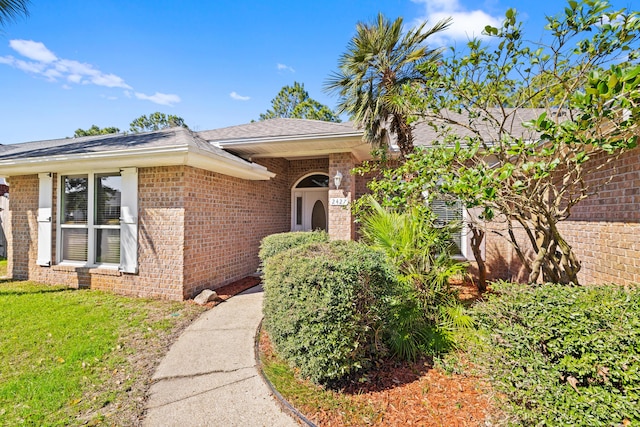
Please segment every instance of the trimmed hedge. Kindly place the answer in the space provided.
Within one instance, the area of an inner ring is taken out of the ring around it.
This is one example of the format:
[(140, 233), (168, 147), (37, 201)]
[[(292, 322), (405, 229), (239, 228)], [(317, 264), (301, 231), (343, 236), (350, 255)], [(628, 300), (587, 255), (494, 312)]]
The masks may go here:
[(388, 294), (394, 288), (395, 274), (384, 255), (356, 242), (333, 241), (329, 243), (313, 244), (297, 247), (266, 259), (264, 282), (264, 326), (278, 354), (289, 363), (300, 370), (301, 375), (317, 383), (330, 385), (362, 369), (366, 369), (382, 348), (378, 338), (390, 309)]
[(329, 237), (327, 233), (323, 231), (313, 231), (311, 232), (290, 232), (273, 234), (266, 237), (262, 240), (259, 253), (259, 257), (264, 265), (266, 260), (282, 252), (295, 247), (311, 243), (324, 243), (329, 241)]
[(473, 310), (481, 331), (476, 354), (478, 365), (484, 365), (500, 391), (505, 394), (516, 425), (573, 425), (588, 426), (640, 425), (640, 288), (625, 288), (617, 286), (575, 287), (548, 285), (537, 287), (501, 284), (493, 286), (500, 295), (491, 295), (487, 301), (476, 306)]

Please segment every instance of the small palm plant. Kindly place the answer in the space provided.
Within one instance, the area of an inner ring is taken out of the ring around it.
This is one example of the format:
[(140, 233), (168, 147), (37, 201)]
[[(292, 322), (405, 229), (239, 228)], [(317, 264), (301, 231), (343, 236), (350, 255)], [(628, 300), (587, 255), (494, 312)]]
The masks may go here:
[(400, 286), (396, 298), (396, 310), (393, 316), (389, 340), (392, 351), (400, 357), (414, 360), (421, 351), (438, 351), (452, 344), (452, 334), (457, 328), (470, 326), (471, 320), (459, 303), (456, 295), (449, 286), (449, 279), (453, 276), (463, 274), (467, 264), (456, 262), (450, 255), (452, 243), (450, 236), (458, 225), (452, 224), (441, 228), (434, 225), (435, 217), (426, 206), (411, 207), (405, 212), (394, 211), (381, 206), (374, 198), (370, 197), (367, 203), (370, 207), (362, 216), (361, 234), (365, 243), (374, 248), (383, 251), (397, 268)]

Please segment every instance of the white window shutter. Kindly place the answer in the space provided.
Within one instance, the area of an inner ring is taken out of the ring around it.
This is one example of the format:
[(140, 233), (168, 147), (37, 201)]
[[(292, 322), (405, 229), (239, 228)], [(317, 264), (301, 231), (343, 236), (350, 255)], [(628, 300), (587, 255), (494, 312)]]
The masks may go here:
[(138, 248), (138, 172), (136, 168), (124, 168), (120, 170), (122, 182), (120, 230), (120, 271), (127, 273), (138, 273), (138, 268), (137, 256)]
[(39, 183), (39, 201), (37, 218), (38, 230), (38, 241), (37, 264), (41, 266), (51, 266), (52, 258), (52, 217), (53, 195), (53, 179), (51, 173), (38, 173)]

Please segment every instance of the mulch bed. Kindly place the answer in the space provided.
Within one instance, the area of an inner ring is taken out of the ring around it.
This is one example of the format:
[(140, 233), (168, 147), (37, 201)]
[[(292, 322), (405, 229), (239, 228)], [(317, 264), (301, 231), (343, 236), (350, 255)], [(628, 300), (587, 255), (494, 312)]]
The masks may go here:
[(261, 281), (260, 277), (249, 276), (234, 282), (228, 285), (215, 289), (217, 296), (216, 300), (205, 304), (206, 307), (211, 308), (220, 303), (225, 301), (238, 294), (246, 290), (258, 285)]
[[(368, 380), (363, 383), (351, 383), (339, 391), (340, 395), (347, 398), (356, 406), (366, 406), (374, 408), (376, 415), (365, 420), (355, 423), (353, 419), (348, 420), (343, 411), (325, 409), (306, 405), (296, 408), (318, 426), (342, 427), (355, 425), (378, 426), (482, 426), (499, 424), (504, 420), (504, 416), (495, 403), (495, 394), (487, 380), (469, 373), (474, 370), (468, 362), (462, 360), (457, 368), (462, 374), (448, 373), (433, 365), (432, 360), (426, 358), (413, 363), (401, 363), (392, 360), (384, 361), (367, 375)], [(450, 283), (463, 303), (470, 304), (482, 297), (474, 282), (467, 280), (461, 280)], [(262, 332), (259, 345), (260, 351), (266, 357), (274, 356), (273, 349), (266, 333)]]
[[(470, 374), (450, 374), (434, 367), (429, 358), (412, 363), (400, 363), (390, 360), (384, 362), (367, 374), (368, 381), (364, 383), (352, 383), (336, 393), (349, 400), (349, 407), (368, 407), (373, 409), (374, 414), (355, 421), (353, 414), (347, 417), (342, 409), (325, 409), (308, 404), (296, 405), (294, 396), (290, 402), (308, 419), (318, 426), (342, 427), (347, 426), (435, 426), (458, 427), (494, 425), (504, 417), (494, 403), (494, 393), (486, 380)], [(262, 355), (267, 358), (275, 357), (267, 334), (263, 331), (260, 337), (259, 348)], [(307, 381), (297, 380), (309, 385)]]

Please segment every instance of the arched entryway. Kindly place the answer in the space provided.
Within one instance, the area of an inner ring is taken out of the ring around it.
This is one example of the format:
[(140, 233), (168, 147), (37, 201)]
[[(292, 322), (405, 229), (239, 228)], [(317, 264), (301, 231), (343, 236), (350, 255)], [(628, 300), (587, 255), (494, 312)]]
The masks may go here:
[(298, 180), (292, 189), (292, 205), (291, 226), (292, 231), (300, 231), (323, 230), (328, 231), (328, 200), (329, 178), (328, 174), (315, 172), (304, 176)]

